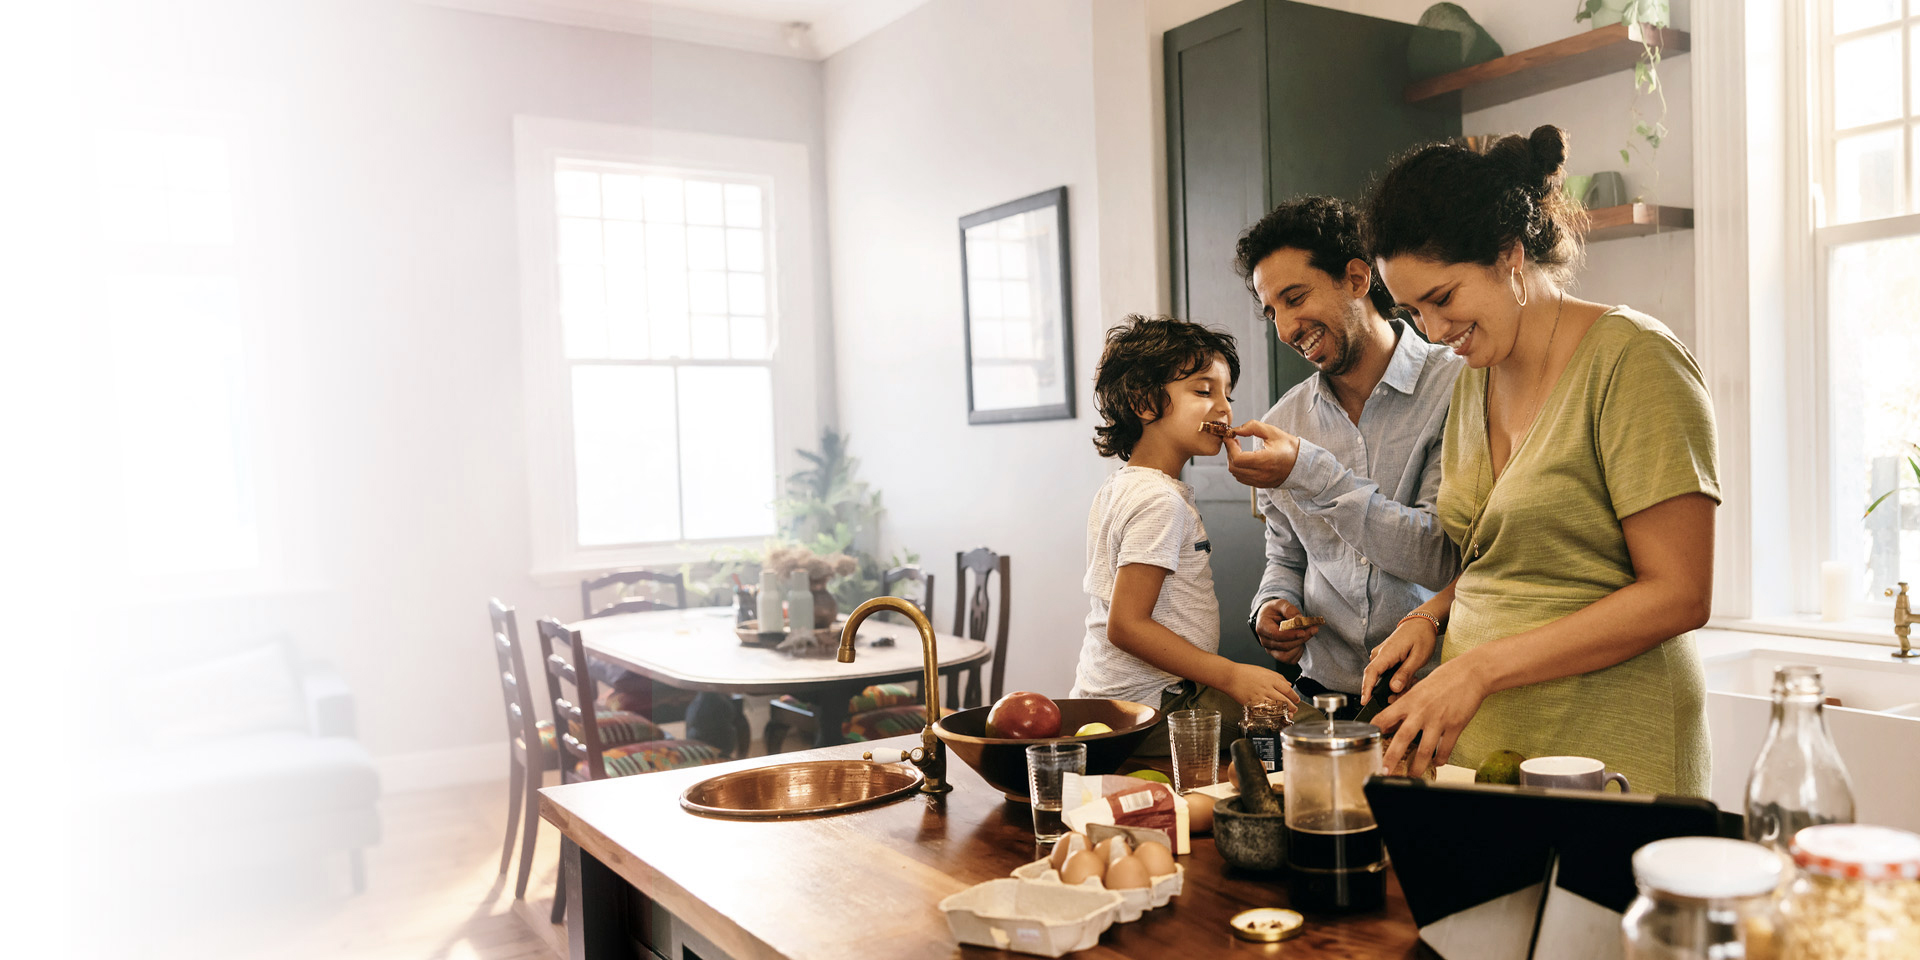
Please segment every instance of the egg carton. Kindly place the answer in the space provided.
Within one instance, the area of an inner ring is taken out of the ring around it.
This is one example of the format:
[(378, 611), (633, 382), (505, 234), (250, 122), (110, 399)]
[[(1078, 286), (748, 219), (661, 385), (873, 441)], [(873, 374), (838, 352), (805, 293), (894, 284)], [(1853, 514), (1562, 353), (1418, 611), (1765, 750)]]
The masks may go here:
[(977, 884), (941, 900), (939, 907), (947, 917), (952, 934), (961, 943), (1050, 957), (1093, 947), (1120, 915), (1124, 899), (1119, 893), (1084, 885), (1076, 887), (1016, 878), (1000, 878)]
[(1021, 880), (1073, 889), (1103, 891), (1119, 895), (1122, 899), (1118, 922), (1129, 923), (1137, 920), (1148, 910), (1166, 905), (1172, 897), (1181, 893), (1184, 885), (1184, 866), (1177, 863), (1175, 872), (1150, 878), (1149, 887), (1108, 891), (1101, 880), (1090, 876), (1079, 884), (1070, 886), (1064, 883), (1059, 872), (1052, 867), (1048, 857), (1024, 865), (1014, 870), (1012, 876)]

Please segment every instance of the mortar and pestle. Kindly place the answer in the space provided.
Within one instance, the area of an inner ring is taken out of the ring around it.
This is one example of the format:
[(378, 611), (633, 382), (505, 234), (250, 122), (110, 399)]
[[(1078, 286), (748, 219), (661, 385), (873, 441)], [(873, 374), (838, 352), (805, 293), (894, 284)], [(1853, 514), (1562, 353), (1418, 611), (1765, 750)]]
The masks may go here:
[(1266, 771), (1249, 740), (1242, 738), (1232, 744), (1232, 768), (1239, 795), (1219, 802), (1214, 809), (1213, 835), (1216, 849), (1228, 864), (1239, 869), (1266, 872), (1280, 869), (1286, 862), (1287, 837), (1284, 811), (1268, 780)]

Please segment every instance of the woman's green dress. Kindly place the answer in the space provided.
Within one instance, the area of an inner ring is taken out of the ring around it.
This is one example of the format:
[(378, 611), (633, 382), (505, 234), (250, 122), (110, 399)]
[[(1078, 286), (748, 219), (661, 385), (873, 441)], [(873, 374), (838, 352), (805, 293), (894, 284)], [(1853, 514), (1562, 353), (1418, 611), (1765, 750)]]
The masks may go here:
[[(1492, 476), (1486, 425), (1487, 369), (1468, 369), (1458, 377), (1445, 433), (1438, 516), (1465, 561), (1442, 648), (1443, 662), (1485, 643), (1560, 620), (1636, 580), (1620, 519), (1677, 496), (1699, 492), (1720, 501), (1715, 430), (1711, 402), (1694, 358), (1662, 323), (1620, 306), (1603, 315), (1588, 330), (1496, 484)], [(1629, 778), (1634, 791), (1706, 796), (1710, 770), (1702, 663), (1690, 632), (1607, 669), (1497, 692), (1486, 699), (1459, 739), (1450, 762), (1475, 768), (1492, 751), (1510, 749), (1527, 756), (1576, 755), (1596, 758)]]

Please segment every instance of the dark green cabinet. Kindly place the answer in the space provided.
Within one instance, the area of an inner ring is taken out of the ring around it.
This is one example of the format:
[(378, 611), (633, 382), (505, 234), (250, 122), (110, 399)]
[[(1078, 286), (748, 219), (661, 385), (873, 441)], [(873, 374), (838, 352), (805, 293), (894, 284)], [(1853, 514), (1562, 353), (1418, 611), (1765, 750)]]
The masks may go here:
[[(1236, 420), (1261, 415), (1281, 394), (1310, 375), (1313, 369), (1289, 349), (1281, 349), (1231, 264), (1238, 236), (1276, 203), (1303, 194), (1328, 194), (1357, 201), (1393, 157), (1410, 146), (1461, 134), (1458, 110), (1404, 104), (1407, 44), (1416, 26), (1285, 0), (1245, 0), (1167, 32), (1164, 38), (1172, 304), (1175, 315), (1226, 328), (1241, 342), (1242, 375), (1235, 402)], [(1214, 547), (1213, 566), (1221, 608), (1222, 654), (1250, 662), (1271, 662), (1246, 631), (1245, 616), (1264, 567), (1261, 525), (1251, 514), (1246, 490), (1225, 477), (1223, 458), (1190, 470)]]

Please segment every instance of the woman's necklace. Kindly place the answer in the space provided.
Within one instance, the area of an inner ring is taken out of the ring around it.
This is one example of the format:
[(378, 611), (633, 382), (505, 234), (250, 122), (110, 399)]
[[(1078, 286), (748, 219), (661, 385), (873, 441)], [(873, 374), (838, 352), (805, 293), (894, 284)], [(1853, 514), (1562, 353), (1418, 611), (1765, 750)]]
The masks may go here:
[[(1565, 293), (1562, 289), (1557, 303), (1555, 317), (1543, 357), (1541, 371), (1536, 379), (1535, 394), (1528, 416), (1526, 431), (1518, 443), (1510, 447), (1505, 468), (1510, 469), (1519, 449), (1530, 437), (1540, 406), (1544, 401), (1547, 371), (1551, 366), (1551, 353), (1564, 307)], [(1500, 478), (1495, 476), (1488, 484), (1487, 492), (1467, 530), (1465, 538), (1466, 554), (1463, 558), (1463, 566), (1469, 565), (1481, 555), (1482, 549), (1477, 539), (1478, 531), (1487, 511), (1493, 492), (1492, 487)], [(1493, 369), (1489, 368), (1488, 390), (1483, 395), (1483, 419), (1489, 439), (1487, 456), (1482, 462), (1481, 479), (1486, 480), (1491, 468), (1491, 395), (1493, 384)], [(1507, 470), (1503, 469), (1500, 476), (1505, 477)]]

